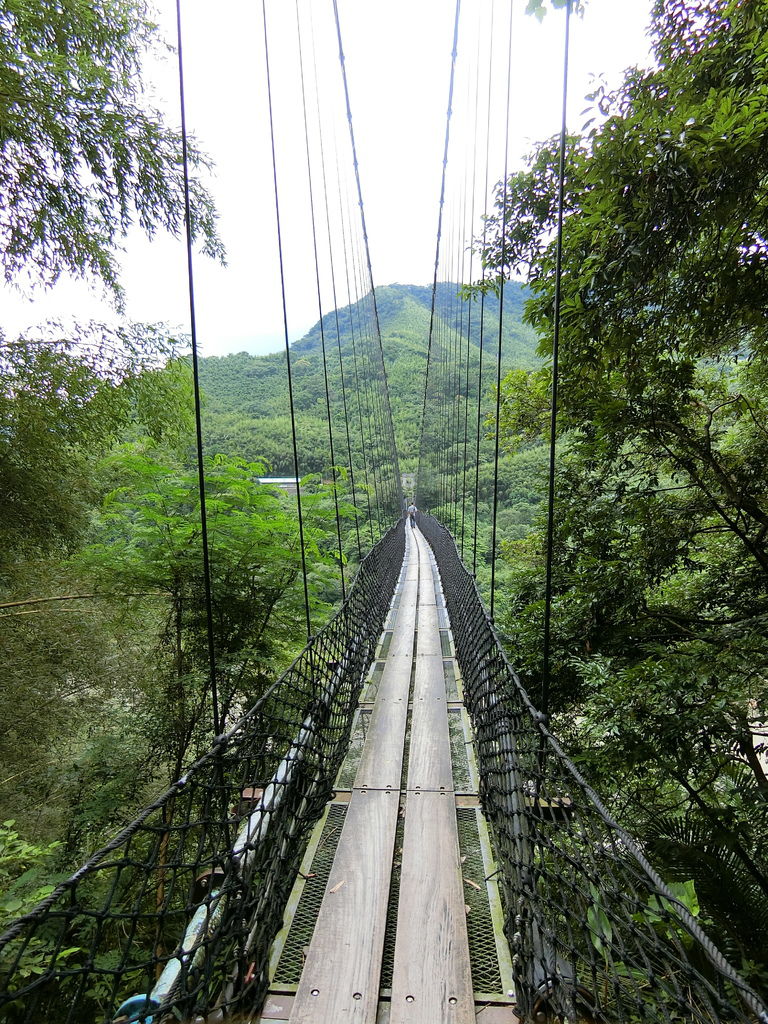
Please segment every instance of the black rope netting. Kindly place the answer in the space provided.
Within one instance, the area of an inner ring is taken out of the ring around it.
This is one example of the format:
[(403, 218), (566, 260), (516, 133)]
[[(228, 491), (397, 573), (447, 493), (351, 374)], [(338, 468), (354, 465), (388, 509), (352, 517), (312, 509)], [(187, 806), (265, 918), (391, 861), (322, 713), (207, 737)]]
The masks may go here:
[(632, 838), (615, 822), (554, 739), (528, 697), (502, 649), (473, 580), (460, 559), (452, 535), (433, 518), (422, 513), (419, 524), (435, 552), (463, 679), (465, 698), (474, 726), (484, 809), (494, 831), (505, 905), (505, 929), (512, 948), (519, 1013), (524, 1020), (551, 1019), (659, 1024), (669, 1022), (768, 1021), (765, 1007), (714, 946), (693, 916), (657, 876)]
[(252, 710), (172, 787), (52, 895), (0, 937), (0, 1019), (7, 1022), (78, 1022), (194, 1020), (196, 1015), (258, 1007), (266, 994), (270, 945), (280, 927), (308, 834), (327, 802), (348, 743), (354, 712), (404, 560), (403, 524), (393, 527), (363, 561), (345, 604)]

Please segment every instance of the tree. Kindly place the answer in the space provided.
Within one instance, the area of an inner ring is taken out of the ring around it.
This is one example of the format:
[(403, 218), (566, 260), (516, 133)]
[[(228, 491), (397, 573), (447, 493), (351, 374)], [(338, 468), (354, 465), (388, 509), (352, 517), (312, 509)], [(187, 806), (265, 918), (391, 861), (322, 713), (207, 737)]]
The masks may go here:
[[(160, 226), (177, 233), (183, 224), (184, 208), (180, 133), (166, 124), (162, 115), (145, 104), (141, 61), (159, 46), (158, 31), (143, 0), (65, 0), (57, 4), (6, 0), (0, 7), (0, 169), (0, 251), (6, 281), (26, 276), (50, 285), (64, 272), (99, 278), (118, 294), (115, 245), (135, 220), (150, 236)], [(212, 200), (193, 173), (191, 185), (193, 235), (202, 236), (206, 252), (220, 257), (223, 251), (216, 232)], [(206, 160), (195, 146), (189, 148), (192, 171), (205, 166)]]
[(150, 326), (115, 328), (92, 324), (71, 329), (65, 339), (52, 325), (38, 336), (8, 341), (0, 334), (0, 485), (5, 501), (0, 529), (0, 567), (6, 575), (18, 558), (67, 548), (81, 538), (92, 506), (100, 500), (93, 483), (93, 465), (115, 440), (131, 427), (140, 429), (156, 439), (175, 443), (191, 427), (191, 377), (188, 365), (175, 357), (176, 346), (160, 328)]
[[(141, 755), (140, 681), (153, 675), (142, 639), (158, 620), (158, 596), (113, 604), (95, 592), (93, 581), (68, 560), (90, 536), (104, 491), (114, 485), (99, 474), (99, 461), (118, 439), (140, 432), (172, 449), (187, 446), (191, 417), (191, 374), (187, 362), (174, 356), (175, 346), (158, 327), (116, 328), (88, 324), (63, 339), (53, 326), (38, 336), (0, 342), (0, 485), (4, 500), (0, 534), (0, 607), (4, 672), (3, 723), (0, 729), (0, 807), (30, 836), (54, 836), (82, 810), (100, 838), (99, 823), (113, 822), (120, 805), (135, 807), (153, 768)], [(86, 800), (81, 782), (89, 762), (98, 760), (96, 794)], [(129, 758), (126, 745), (107, 741), (117, 731), (132, 738)], [(95, 736), (103, 738), (97, 755)]]
[[(182, 765), (211, 745), (212, 716), (197, 474), (162, 457), (161, 453), (143, 444), (119, 449), (105, 461), (105, 468), (120, 485), (106, 497), (97, 535), (77, 560), (90, 573), (102, 591), (114, 600), (148, 592), (162, 599), (156, 640), (157, 678), (149, 698), (154, 706), (154, 722), (148, 725), (157, 759), (165, 764), (171, 781), (180, 776)], [(206, 489), (217, 678), (221, 720), (232, 725), (258, 698), (304, 643), (296, 624), (303, 619), (300, 546), (293, 500), (279, 490), (259, 483), (265, 465), (219, 455), (206, 463)], [(327, 586), (326, 572), (333, 564), (331, 510), (326, 487), (305, 483), (313, 493), (304, 493), (305, 551), (311, 569), (309, 589), (314, 611), (321, 615), (328, 610), (319, 593)]]
[[(768, 716), (768, 536), (766, 359), (768, 286), (768, 113), (768, 59), (764, 46), (765, 0), (658, 0), (651, 25), (657, 65), (652, 71), (631, 70), (615, 94), (598, 91), (592, 99), (604, 119), (568, 142), (563, 242), (561, 384), (554, 624), (554, 709), (575, 750), (624, 816), (662, 857), (670, 873), (691, 869), (693, 837), (710, 851), (725, 850), (724, 891), (745, 879), (763, 901), (768, 893), (768, 870), (761, 837), (768, 825), (768, 784), (763, 757)], [(507, 182), (506, 237), (501, 238), (503, 191), (500, 185), (485, 258), (497, 273), (526, 272), (534, 295), (526, 314), (550, 350), (553, 328), (557, 146), (551, 141), (538, 146), (528, 171)], [(541, 551), (530, 539), (511, 546), (514, 577), (505, 622), (515, 653), (536, 687), (540, 671)], [(542, 434), (550, 400), (545, 370), (506, 379), (501, 423), (510, 443)], [(707, 914), (739, 955), (763, 959), (762, 967), (744, 964), (755, 981), (764, 980), (766, 950), (749, 949), (742, 914), (728, 914), (728, 895), (718, 903), (702, 857), (702, 875), (693, 874)]]

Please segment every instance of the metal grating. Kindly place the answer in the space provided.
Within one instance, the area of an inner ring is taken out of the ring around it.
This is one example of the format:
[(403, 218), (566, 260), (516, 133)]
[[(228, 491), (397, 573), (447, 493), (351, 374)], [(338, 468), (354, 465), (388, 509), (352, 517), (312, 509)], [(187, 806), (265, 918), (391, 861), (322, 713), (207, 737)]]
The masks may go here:
[(286, 942), (275, 973), (274, 983), (298, 984), (303, 967), (307, 948), (310, 944), (345, 818), (346, 805), (331, 804), (316, 852), (294, 915)]
[(460, 709), (449, 709), (448, 718), (454, 788), (456, 792), (465, 793), (473, 791), (472, 780), (470, 775), (465, 736)]
[(450, 658), (444, 659), (444, 673), (446, 685), (447, 699), (454, 701), (460, 699), (457, 682), (456, 667), (454, 660)]
[(494, 930), (485, 878), (485, 871), (477, 819), (477, 811), (472, 808), (457, 808), (457, 824), (464, 882), (464, 893), (465, 903), (468, 908), (467, 923), (472, 979), (474, 992), (495, 994), (504, 992), (499, 967)]
[(408, 712), (404, 741), (403, 755), (400, 790), (406, 790), (409, 758), (411, 734), (411, 727), (412, 711)]
[(386, 660), (390, 648), (393, 634), (393, 630), (388, 630), (383, 633), (379, 650), (377, 654), (377, 660)]
[(444, 658), (451, 658), (453, 653), (451, 647), (450, 633), (448, 629), (440, 629), (440, 637), (442, 653)]
[(369, 674), (368, 680), (364, 687), (360, 700), (366, 703), (374, 703), (384, 670), (385, 662), (377, 660), (374, 664)]
[(398, 608), (399, 608), (401, 600), (401, 591), (402, 581), (398, 581), (397, 590), (390, 605), (389, 611), (385, 621), (384, 630), (392, 630), (396, 621)]
[(401, 807), (396, 830), (394, 854), (392, 867), (390, 889), (384, 947), (383, 949), (380, 988), (391, 988), (394, 962), (397, 917), (400, 887), (402, 856), (404, 836), (404, 808)]
[(367, 736), (371, 713), (370, 709), (359, 709), (356, 715), (349, 747), (344, 761), (341, 767), (335, 783), (337, 789), (351, 789), (353, 785), (361, 757), (364, 744)]

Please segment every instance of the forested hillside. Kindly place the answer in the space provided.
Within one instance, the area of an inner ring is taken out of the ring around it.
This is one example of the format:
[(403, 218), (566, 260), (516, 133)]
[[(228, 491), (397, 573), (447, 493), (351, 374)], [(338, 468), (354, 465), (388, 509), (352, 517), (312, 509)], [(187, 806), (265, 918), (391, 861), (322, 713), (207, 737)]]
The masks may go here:
[[(276, 475), (293, 476), (287, 387), (284, 352), (261, 357), (240, 353), (221, 357), (209, 357), (201, 360), (201, 380), (206, 396), (205, 417), (206, 443), (210, 450), (252, 458), (266, 458)], [(423, 403), (432, 298), (432, 287), (395, 284), (375, 290), (396, 437), (402, 469), (415, 468)], [(358, 304), (327, 313), (302, 339), (292, 344), (292, 369), (294, 377), (294, 400), (300, 427), (300, 474), (328, 471), (328, 445), (322, 348), (324, 339), (334, 419), (339, 418), (342, 395), (338, 350), (340, 343), (345, 365), (355, 366), (353, 347), (359, 347), (362, 327)], [(522, 322), (524, 288), (514, 281), (505, 288), (502, 342), (503, 366), (529, 369), (537, 365), (535, 332)], [(442, 283), (438, 286), (437, 309), (451, 312), (437, 317), (434, 331), (469, 326), (471, 377), (475, 388), (480, 352), (480, 302), (460, 299), (458, 285)], [(499, 327), (499, 302), (493, 295), (484, 302), (483, 332), (484, 344), (483, 390), (489, 390), (494, 380)], [(357, 378), (345, 380), (351, 421), (358, 413), (351, 397), (365, 388), (365, 367), (358, 365)], [(353, 421), (352, 445), (357, 443)]]

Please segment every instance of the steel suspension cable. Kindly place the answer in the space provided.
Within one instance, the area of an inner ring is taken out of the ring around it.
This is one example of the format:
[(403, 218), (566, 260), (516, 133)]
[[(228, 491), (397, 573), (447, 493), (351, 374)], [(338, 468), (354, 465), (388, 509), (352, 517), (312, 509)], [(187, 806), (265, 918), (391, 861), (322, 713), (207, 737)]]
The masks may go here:
[(450, 277), (454, 285), (450, 298), (450, 328), (449, 389), (449, 418), (450, 458), (449, 495), (451, 532), (455, 535), (457, 527), (457, 514), (458, 438), (458, 387), (461, 333), (463, 325), (463, 309), (459, 302), (459, 294), (454, 284), (460, 280), (459, 267), (459, 240), (462, 236), (463, 196), (458, 205), (458, 218), (452, 227), (449, 251), (453, 265)]
[(303, 586), (306, 630), (308, 643), (312, 636), (309, 594), (301, 494), (296, 423), (288, 323), (284, 259), (282, 236), (275, 138), (273, 103), (269, 54), (269, 41), (266, 8), (266, 0), (262, 0), (262, 11), (267, 89), (274, 197), (281, 294), (290, 414), (293, 459), (296, 484), (297, 510)]
[(373, 277), (369, 242), (359, 168), (346, 69), (346, 64), (342, 40), (337, 0), (333, 0), (334, 13), (348, 122), (353, 158), (354, 174), (359, 202), (365, 262), (372, 301), (376, 336), (384, 393), (386, 400), (384, 429), (386, 433), (386, 439), (390, 447), (391, 485), (394, 499), (400, 488), (400, 479), (399, 464), (392, 420), (378, 309)]
[(201, 533), (208, 661), (214, 736), (219, 737), (223, 731), (223, 724), (221, 720), (217, 680), (212, 588), (209, 543), (207, 524), (207, 511), (202, 428), (200, 380), (193, 264), (193, 247), (189, 171), (189, 155), (185, 92), (181, 10), (180, 0), (176, 0), (176, 19), (178, 72), (181, 130), (186, 255), (192, 358), (196, 453)]
[[(465, 305), (461, 298), (460, 289), (455, 287), (454, 296), (457, 319), (455, 339), (455, 350), (453, 388), (453, 461), (454, 465), (453, 484), (453, 534), (458, 534), (460, 520), (459, 516), (460, 444), (461, 405), (463, 373), (463, 344), (465, 325)], [(454, 280), (457, 284), (463, 284), (464, 259), (463, 252), (464, 230), (466, 214), (466, 192), (463, 193), (461, 202), (457, 237), (459, 242), (455, 253), (456, 273)]]
[(562, 253), (566, 146), (566, 129), (571, 9), (573, 0), (567, 0), (565, 19), (565, 34), (563, 63), (562, 114), (559, 144), (555, 288), (553, 323), (552, 378), (548, 481), (544, 620), (541, 711), (544, 716), (549, 714), (551, 640), (553, 555), (554, 541), (556, 447), (558, 403), (559, 360), (561, 313)]
[[(354, 394), (356, 399), (363, 471), (363, 482), (368, 514), (369, 531), (371, 546), (374, 544), (373, 525), (368, 467), (368, 459), (363, 426), (361, 395), (358, 370), (357, 349), (355, 330), (354, 301), (351, 285), (349, 268), (350, 264), (343, 197), (340, 184), (338, 150), (336, 154), (339, 205), (344, 259), (344, 263), (349, 315), (349, 324), (353, 359), (354, 387)], [(359, 523), (356, 518), (359, 546)], [(350, 217), (350, 235), (352, 230)]]
[(448, 498), (448, 473), (449, 457), (446, 426), (448, 420), (447, 413), (448, 397), (447, 393), (448, 363), (448, 346), (449, 340), (447, 324), (436, 303), (436, 338), (438, 349), (439, 363), (439, 411), (436, 435), (440, 440), (439, 448), (441, 473), (440, 478), (440, 493), (441, 517), (449, 526), (449, 517), (447, 512)]
[(498, 486), (500, 439), (501, 369), (502, 358), (504, 283), (504, 251), (507, 223), (507, 205), (509, 162), (509, 129), (511, 102), (511, 89), (513, 6), (510, 1), (508, 45), (504, 157), (504, 172), (502, 202), (501, 262), (499, 288), (499, 324), (497, 350), (496, 373), (495, 425), (491, 554), (490, 615), (494, 620), (497, 546), (498, 495)]
[[(382, 499), (381, 494), (379, 456), (376, 447), (375, 411), (372, 396), (371, 367), (369, 351), (371, 343), (370, 326), (367, 315), (363, 317), (362, 305), (367, 296), (361, 294), (364, 284), (363, 279), (362, 264), (353, 261), (353, 275), (357, 300), (354, 307), (358, 318), (358, 332), (362, 342), (360, 356), (362, 376), (362, 392), (365, 408), (365, 416), (368, 427), (368, 441), (371, 457), (369, 462), (372, 480), (378, 537), (382, 536)], [(359, 389), (361, 385), (359, 377), (356, 382)]]
[[(365, 296), (369, 303), (369, 312), (365, 322), (368, 345), (367, 352), (369, 363), (369, 372), (365, 378), (368, 383), (374, 428), (372, 432), (372, 442), (378, 457), (380, 497), (380, 509), (386, 523), (388, 502), (392, 502), (392, 476), (384, 477), (384, 467), (391, 463), (391, 452), (394, 448), (387, 429), (387, 414), (389, 407), (388, 391), (381, 344), (377, 305), (373, 286), (366, 280), (367, 262), (361, 253), (360, 266), (362, 290), (368, 289)], [(390, 454), (386, 451), (389, 442)]]
[(359, 522), (359, 517), (353, 460), (344, 366), (341, 342), (341, 332), (336, 281), (334, 250), (332, 242), (331, 219), (322, 120), (320, 116), (319, 85), (312, 8), (310, 7), (310, 24), (312, 32), (314, 77), (317, 107), (318, 132), (322, 177), (324, 204), (328, 239), (329, 261), (337, 347), (341, 388), (342, 405), (352, 499), (356, 540), (359, 562), (363, 559)]
[(424, 393), (421, 423), (418, 474), (417, 483), (421, 488), (422, 468), (422, 459), (424, 454), (428, 391), (435, 324), (435, 313), (445, 199), (446, 172), (447, 168), (450, 133), (458, 42), (458, 36), (461, 0), (456, 0), (448, 101), (439, 205), (437, 233), (431, 305)]
[[(381, 478), (382, 462), (380, 444), (383, 436), (380, 391), (374, 384), (374, 366), (371, 353), (375, 346), (371, 324), (373, 319), (369, 300), (372, 289), (366, 283), (368, 263), (357, 235), (350, 230), (351, 265), (355, 300), (351, 307), (351, 314), (357, 318), (357, 336), (360, 343), (359, 351), (353, 351), (355, 358), (355, 381), (360, 413), (361, 443), (367, 455), (374, 499), (375, 519), (379, 537), (383, 534), (384, 484)], [(367, 438), (362, 419), (362, 403), (365, 407), (365, 419), (368, 425)], [(373, 516), (369, 501), (371, 536), (373, 544)], [(351, 226), (352, 220), (350, 211), (349, 220)]]
[(454, 532), (461, 542), (462, 519), (461, 512), (461, 484), (463, 480), (460, 468), (461, 464), (462, 408), (466, 401), (462, 402), (464, 378), (464, 341), (466, 336), (468, 306), (462, 295), (462, 290), (465, 283), (466, 251), (467, 193), (469, 185), (468, 168), (465, 163), (464, 177), (458, 235), (459, 245), (456, 255), (456, 282), (459, 287), (455, 291), (455, 299), (458, 316), (458, 328), (456, 340), (457, 349), (456, 353), (454, 431), (455, 469), (454, 496)]
[[(359, 255), (356, 245), (356, 238), (352, 228), (353, 222), (352, 212), (349, 206), (350, 200), (347, 195), (348, 211), (348, 218), (350, 226), (351, 274), (352, 293), (354, 297), (350, 306), (351, 317), (356, 321), (359, 347), (353, 350), (355, 375), (355, 387), (358, 403), (361, 443), (366, 454), (368, 469), (366, 476), (369, 499), (369, 520), (372, 543), (374, 535), (373, 530), (374, 517), (379, 523), (378, 478), (375, 466), (376, 462), (371, 436), (371, 419), (369, 393), (366, 383), (367, 366), (366, 357), (368, 340), (366, 331), (358, 265)], [(368, 425), (367, 434), (364, 426), (363, 407), (365, 407), (365, 420)]]
[(319, 260), (312, 166), (310, 149), (305, 80), (302, 39), (298, 0), (295, 4), (303, 120), (307, 166), (307, 175), (309, 194), (313, 252), (321, 344), (330, 460), (340, 576), (342, 600), (346, 600), (346, 592), (343, 549), (336, 474), (337, 469), (335, 456), (329, 384)]
[[(470, 386), (470, 363), (473, 301), (468, 298), (467, 325), (467, 343), (464, 414), (462, 474), (461, 542), (460, 549), (461, 558), (464, 559), (466, 515), (469, 414)], [(477, 176), (477, 143), (479, 116), (480, 65), (481, 49), (481, 33), (478, 19), (478, 30), (474, 100), (471, 201), (469, 223), (469, 238), (471, 234), (475, 220)], [(470, 245), (468, 277), (470, 284), (473, 278), (474, 245)]]
[(380, 383), (377, 378), (372, 353), (375, 346), (373, 320), (363, 254), (360, 251), (357, 267), (359, 274), (358, 284), (362, 302), (366, 302), (366, 314), (361, 323), (366, 344), (363, 348), (366, 366), (363, 378), (368, 412), (370, 445), (372, 453), (372, 464), (377, 511), (377, 521), (380, 537), (383, 531), (383, 520), (385, 516), (385, 482), (382, 476), (384, 460), (381, 449), (383, 428)]
[[(475, 578), (477, 574), (478, 534), (478, 510), (480, 495), (480, 449), (482, 412), (484, 339), (485, 333), (485, 288), (481, 286), (480, 303), (478, 383), (476, 429), (473, 543), (473, 560), (472, 573)], [(484, 200), (487, 201), (490, 175), (490, 147), (493, 69), (495, 0), (492, 0), (490, 11), (489, 45), (488, 66), (489, 70), (486, 121), (485, 172), (484, 187)], [(484, 254), (487, 241), (487, 220), (483, 222), (482, 248)], [(481, 282), (485, 284), (486, 268), (483, 262)]]

